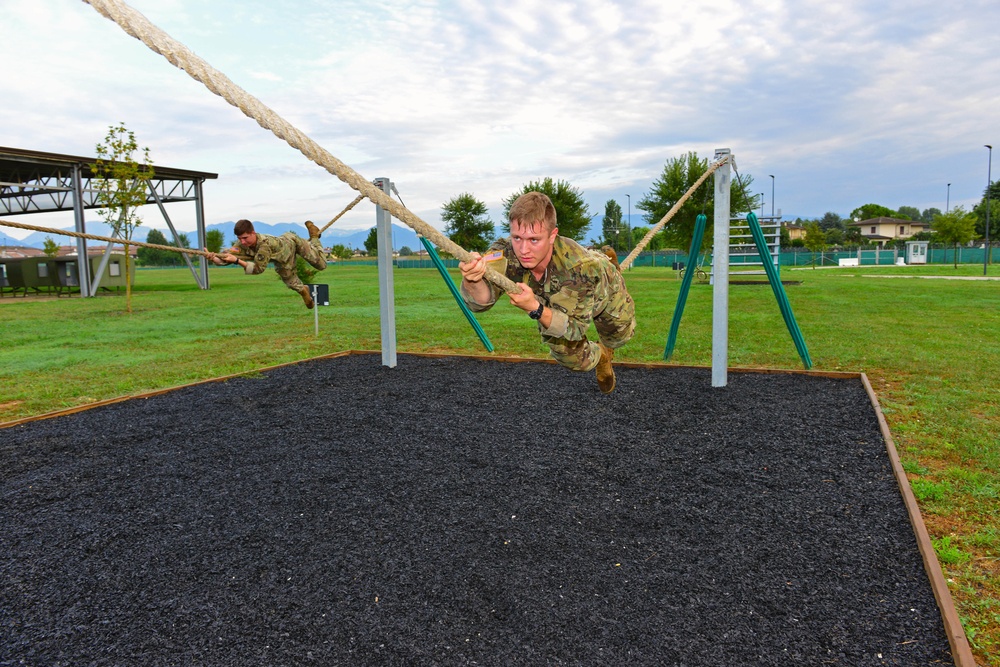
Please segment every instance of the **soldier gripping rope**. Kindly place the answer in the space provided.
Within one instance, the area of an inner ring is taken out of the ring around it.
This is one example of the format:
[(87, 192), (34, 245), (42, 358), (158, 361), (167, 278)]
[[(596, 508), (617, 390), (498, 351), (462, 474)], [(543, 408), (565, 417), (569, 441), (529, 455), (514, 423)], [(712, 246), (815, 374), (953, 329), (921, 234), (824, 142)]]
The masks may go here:
[[(559, 236), (555, 209), (550, 199), (541, 192), (529, 192), (518, 198), (511, 207), (509, 213), (511, 237), (495, 241), (486, 256), (471, 252), (472, 260), (458, 264), (463, 276), (461, 295), (472, 311), (479, 312), (492, 308), (501, 292), (500, 288), (483, 279), (487, 265), (519, 284), (521, 294), (508, 293), (511, 304), (523, 310), (536, 321), (543, 341), (549, 346), (551, 355), (563, 366), (576, 371), (596, 370), (597, 381), (602, 393), (611, 393), (616, 385), (612, 364), (613, 350), (622, 346), (632, 337), (635, 327), (635, 305), (626, 288), (614, 251), (607, 246), (599, 252), (586, 249), (571, 239)], [(586, 334), (593, 320), (601, 341), (588, 341)]]
[(318, 270), (324, 270), (327, 264), (320, 240), (321, 232), (317, 226), (309, 220), (305, 223), (309, 236), (308, 242), (292, 232), (274, 236), (255, 232), (253, 225), (249, 220), (241, 219), (235, 223), (234, 228), (239, 244), (222, 253), (208, 253), (208, 257), (215, 265), (237, 264), (249, 275), (256, 275), (265, 271), (269, 262), (273, 262), (276, 272), (288, 288), (300, 294), (307, 308), (312, 309), (314, 304), (309, 288), (299, 280), (295, 267), (297, 254)]

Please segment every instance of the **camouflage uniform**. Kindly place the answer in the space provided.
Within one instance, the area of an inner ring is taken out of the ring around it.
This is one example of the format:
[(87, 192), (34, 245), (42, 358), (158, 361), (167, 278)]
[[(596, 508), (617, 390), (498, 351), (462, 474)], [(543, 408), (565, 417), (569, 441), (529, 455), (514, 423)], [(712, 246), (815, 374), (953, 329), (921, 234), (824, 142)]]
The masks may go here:
[(230, 251), (240, 259), (246, 260), (245, 274), (256, 275), (265, 271), (269, 263), (273, 261), (276, 272), (289, 289), (299, 292), (303, 286), (296, 272), (296, 255), (300, 255), (315, 268), (319, 270), (325, 269), (327, 264), (319, 237), (306, 241), (291, 231), (277, 237), (256, 232), (257, 242), (255, 246), (247, 248), (240, 246), (237, 252)]
[[(547, 329), (538, 324), (543, 342), (549, 345), (551, 355), (562, 365), (572, 370), (589, 371), (597, 366), (601, 353), (598, 344), (587, 340), (586, 334), (592, 320), (602, 342), (612, 350), (622, 346), (633, 336), (635, 325), (635, 308), (620, 272), (603, 253), (586, 249), (571, 239), (557, 236), (553, 245), (553, 253), (542, 282), (537, 281), (530, 271), (521, 266), (508, 239), (499, 239), (491, 247), (489, 252), (502, 251), (503, 258), (489, 262), (490, 267), (515, 282), (523, 282), (531, 288), (540, 302), (552, 310), (552, 322)], [(492, 307), (503, 290), (487, 281), (491, 291), (490, 301), (484, 304), (477, 303), (462, 289), (463, 298), (473, 312), (482, 312)]]

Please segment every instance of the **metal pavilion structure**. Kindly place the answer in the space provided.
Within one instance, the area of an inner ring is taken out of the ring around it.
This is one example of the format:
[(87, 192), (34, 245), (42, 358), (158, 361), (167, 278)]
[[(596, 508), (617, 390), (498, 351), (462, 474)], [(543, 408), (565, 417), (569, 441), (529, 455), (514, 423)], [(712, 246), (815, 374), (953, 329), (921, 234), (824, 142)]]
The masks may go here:
[[(92, 168), (97, 158), (0, 147), (0, 215), (8, 216), (38, 213), (73, 212), (76, 233), (86, 234), (85, 210), (99, 208), (92, 182), (95, 177)], [(164, 205), (178, 202), (191, 202), (195, 205), (197, 248), (205, 247), (206, 243), (203, 198), (203, 182), (219, 177), (214, 173), (186, 170), (156, 165), (154, 169), (155, 177), (149, 182), (146, 203), (156, 205), (173, 236), (173, 241), (179, 245), (179, 235)], [(99, 281), (114, 244), (108, 243), (104, 251), (101, 267), (92, 275), (89, 261), (78, 261), (79, 278), (81, 297), (93, 296), (99, 288)], [(201, 289), (209, 289), (208, 264), (202, 260), (196, 268), (187, 254), (181, 254)], [(88, 258), (87, 239), (77, 237), (77, 254), (79, 258)]]

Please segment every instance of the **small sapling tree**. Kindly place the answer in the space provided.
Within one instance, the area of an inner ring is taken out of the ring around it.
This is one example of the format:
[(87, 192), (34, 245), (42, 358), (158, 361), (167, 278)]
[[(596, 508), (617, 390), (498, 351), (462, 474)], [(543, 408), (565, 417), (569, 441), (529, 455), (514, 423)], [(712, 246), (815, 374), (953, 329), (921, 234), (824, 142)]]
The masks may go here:
[(104, 141), (96, 146), (97, 161), (91, 166), (94, 176), (92, 181), (100, 214), (111, 228), (112, 236), (123, 239), (125, 254), (126, 310), (131, 314), (131, 274), (129, 244), (134, 231), (142, 222), (137, 210), (147, 202), (148, 185), (154, 174), (148, 148), (140, 149), (132, 131), (127, 129), (124, 123), (110, 126)]

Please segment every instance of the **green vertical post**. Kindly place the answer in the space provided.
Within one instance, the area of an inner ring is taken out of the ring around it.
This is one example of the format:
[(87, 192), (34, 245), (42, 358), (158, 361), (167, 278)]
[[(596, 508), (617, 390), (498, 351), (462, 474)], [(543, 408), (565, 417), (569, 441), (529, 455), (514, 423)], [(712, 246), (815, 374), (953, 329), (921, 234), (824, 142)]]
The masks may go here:
[(707, 221), (707, 215), (701, 214), (697, 217), (686, 268), (679, 293), (664, 353), (664, 359), (669, 360), (672, 355), (675, 345), (680, 322), (686, 302), (692, 280), (696, 269)]
[(751, 212), (746, 216), (759, 255), (780, 309), (781, 313), (805, 368), (810, 370), (812, 363), (804, 339), (796, 321), (776, 269), (773, 264), (767, 243), (755, 213)]
[(494, 352), (494, 347), (468, 307), (455, 285), (434, 246), (424, 236), (419, 236), (419, 240), (427, 251), (432, 261), (444, 280), (453, 296), (467, 319), (488, 352)]

